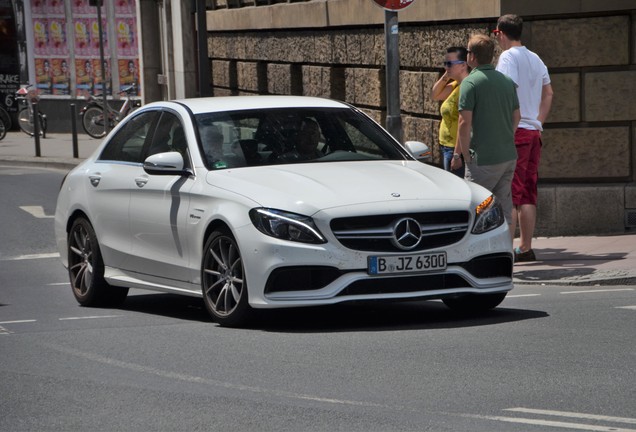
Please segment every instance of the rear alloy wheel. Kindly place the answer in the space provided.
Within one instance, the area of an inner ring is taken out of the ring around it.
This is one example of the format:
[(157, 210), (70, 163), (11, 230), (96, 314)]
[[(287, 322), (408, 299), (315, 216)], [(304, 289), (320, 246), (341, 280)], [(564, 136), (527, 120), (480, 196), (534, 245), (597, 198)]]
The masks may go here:
[(451, 309), (461, 312), (483, 312), (497, 307), (506, 297), (507, 293), (496, 293), (492, 294), (470, 294), (453, 298), (447, 298), (443, 299), (444, 304)]
[(214, 232), (208, 239), (205, 245), (202, 263), (202, 292), (206, 308), (215, 321), (220, 325), (232, 327), (239, 326), (245, 323), (249, 317), (251, 309), (248, 303), (248, 295), (241, 255), (237, 243), (231, 234), (226, 230), (220, 230)]
[(74, 221), (68, 236), (68, 266), (71, 286), (76, 300), (83, 306), (118, 306), (124, 301), (128, 293), (128, 288), (110, 286), (104, 279), (104, 265), (96, 235), (90, 223), (85, 218), (79, 218)]

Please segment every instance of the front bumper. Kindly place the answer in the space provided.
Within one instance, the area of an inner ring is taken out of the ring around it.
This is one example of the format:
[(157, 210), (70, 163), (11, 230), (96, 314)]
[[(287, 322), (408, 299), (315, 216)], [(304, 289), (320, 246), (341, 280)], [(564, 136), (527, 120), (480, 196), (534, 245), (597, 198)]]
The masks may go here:
[(472, 293), (482, 294), (506, 292), (512, 290), (513, 258), (508, 230), (503, 226), (486, 234), (476, 235), (469, 234), (462, 240), (450, 246), (432, 250), (446, 252), (448, 264), (446, 270), (421, 273), (382, 275), (370, 275), (367, 271), (367, 258), (378, 253), (346, 249), (334, 239), (323, 245), (312, 245), (282, 241), (265, 236), (248, 226), (241, 232), (236, 232), (242, 253), (248, 287), (250, 305), (256, 308), (270, 308), (326, 305), (349, 301), (367, 300), (438, 299)]

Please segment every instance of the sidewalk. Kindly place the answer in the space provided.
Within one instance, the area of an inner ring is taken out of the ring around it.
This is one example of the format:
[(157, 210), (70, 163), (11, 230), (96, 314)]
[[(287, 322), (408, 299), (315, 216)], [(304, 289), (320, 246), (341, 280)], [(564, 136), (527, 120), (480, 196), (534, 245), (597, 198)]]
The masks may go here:
[[(537, 258), (536, 262), (514, 264), (514, 283), (544, 285), (556, 284), (563, 285), (636, 285), (636, 232), (630, 234), (603, 236), (559, 237), (534, 239), (533, 246)], [(0, 143), (0, 164), (39, 166), (69, 170), (91, 154), (102, 141), (83, 134), (78, 135), (78, 158), (73, 158), (72, 134), (47, 133), (47, 138), (40, 140), (41, 157), (35, 157), (35, 140), (21, 132), (11, 131)]]
[(537, 257), (537, 262), (517, 263), (514, 268), (515, 283), (531, 284), (590, 285), (636, 285), (636, 234), (624, 234), (624, 235), (538, 238), (533, 240), (533, 248)]
[(71, 134), (61, 133), (47, 133), (46, 138), (40, 138), (40, 157), (36, 157), (36, 148), (35, 139), (19, 131), (9, 131), (4, 139), (0, 143), (0, 163), (8, 163), (31, 166), (35, 165), (70, 170), (84, 159), (91, 155), (101, 142), (101, 139), (94, 139), (83, 133), (78, 133), (78, 158), (73, 158), (73, 139)]

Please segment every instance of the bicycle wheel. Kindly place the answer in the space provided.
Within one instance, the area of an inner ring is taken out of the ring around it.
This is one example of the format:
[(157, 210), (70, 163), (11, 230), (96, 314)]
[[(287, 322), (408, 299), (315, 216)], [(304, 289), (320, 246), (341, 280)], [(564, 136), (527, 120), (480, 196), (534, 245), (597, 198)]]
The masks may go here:
[(10, 116), (6, 110), (4, 108), (0, 107), (0, 119), (3, 123), (5, 128), (5, 132), (10, 130), (12, 125), (12, 121)]
[(82, 117), (82, 125), (86, 133), (90, 136), (94, 138), (100, 138), (106, 135), (106, 125), (104, 121), (103, 112), (101, 108), (96, 106), (94, 106), (87, 109), (84, 113)]
[(29, 108), (25, 107), (20, 110), (18, 114), (18, 124), (21, 130), (25, 133), (30, 136), (34, 136), (34, 126), (33, 122), (32, 117), (29, 112)]
[[(32, 116), (30, 115), (29, 108), (25, 107), (20, 110), (18, 114), (18, 124), (21, 130), (25, 133), (30, 136), (34, 136), (34, 124)], [(46, 118), (41, 112), (38, 112), (39, 117), (40, 121), (39, 120), (40, 135), (44, 137), (47, 125)]]
[(7, 129), (3, 120), (0, 117), (0, 140), (4, 139), (4, 138), (6, 135)]

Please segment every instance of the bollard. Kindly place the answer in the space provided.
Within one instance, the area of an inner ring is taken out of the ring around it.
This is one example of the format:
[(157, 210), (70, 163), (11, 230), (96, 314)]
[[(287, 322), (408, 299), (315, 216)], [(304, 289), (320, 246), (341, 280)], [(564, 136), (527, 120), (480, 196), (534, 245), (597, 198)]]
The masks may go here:
[(78, 149), (77, 123), (76, 120), (76, 105), (73, 103), (70, 104), (71, 117), (72, 139), (73, 158), (79, 158)]
[(38, 106), (37, 102), (32, 102), (33, 123), (34, 127), (35, 149), (35, 157), (41, 157), (40, 138), (40, 132), (39, 115)]

